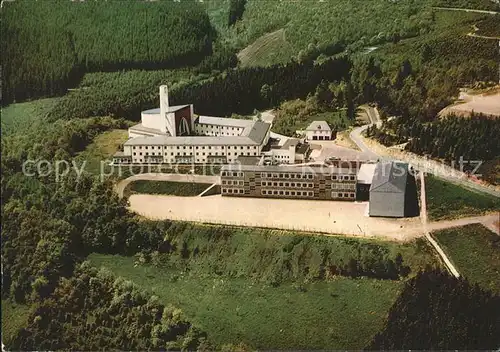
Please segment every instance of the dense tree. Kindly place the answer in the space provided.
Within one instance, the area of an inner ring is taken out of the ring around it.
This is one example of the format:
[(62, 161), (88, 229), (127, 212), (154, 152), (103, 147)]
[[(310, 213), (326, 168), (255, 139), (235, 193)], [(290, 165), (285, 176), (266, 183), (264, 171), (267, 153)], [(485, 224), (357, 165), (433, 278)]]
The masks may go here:
[(428, 269), (407, 282), (403, 291), (389, 312), (388, 320), (384, 330), (376, 335), (370, 345), (368, 349), (383, 350), (489, 350), (496, 349), (500, 344), (500, 325), (498, 319), (498, 313), (500, 309), (500, 296), (482, 290), (477, 285), (473, 286), (464, 279), (457, 279), (441, 271)]
[(106, 271), (98, 271), (85, 263), (78, 267), (71, 278), (62, 279), (51, 297), (40, 302), (30, 316), (28, 326), (21, 329), (8, 346), (12, 350), (158, 350), (194, 350), (205, 343), (205, 335), (184, 319), (180, 310), (172, 307), (166, 307), (159, 303), (157, 297), (148, 295), (130, 282), (114, 277)]
[(246, 0), (230, 0), (229, 7), (228, 21), (228, 25), (231, 26), (241, 19), (245, 10)]
[(84, 72), (103, 70), (112, 70), (136, 68), (148, 69), (170, 67), (178, 67), (196, 64), (212, 52), (211, 46), (215, 33), (203, 8), (195, 3), (164, 1), (153, 2), (135, 1), (119, 2), (83, 1), (75, 2), (59, 0), (49, 2), (20, 1), (6, 2), (2, 9), (2, 26), (1, 45), (3, 61), (2, 84), (3, 91), (2, 104), (34, 97), (65, 93), (67, 88), (76, 86)]

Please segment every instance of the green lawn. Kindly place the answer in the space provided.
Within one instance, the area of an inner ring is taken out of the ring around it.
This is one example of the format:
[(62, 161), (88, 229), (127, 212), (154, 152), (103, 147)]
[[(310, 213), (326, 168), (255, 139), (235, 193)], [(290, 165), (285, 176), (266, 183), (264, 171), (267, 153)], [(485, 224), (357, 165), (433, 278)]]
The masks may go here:
[(1, 302), (2, 334), (2, 341), (5, 345), (9, 345), (11, 339), (17, 335), (18, 330), (26, 326), (28, 321), (29, 313), (30, 315), (31, 310), (30, 306), (14, 303), (9, 300), (3, 300), (3, 298)]
[(284, 63), (288, 62), (292, 56), (297, 54), (293, 49), (289, 42), (287, 42), (284, 29), (283, 28), (273, 32), (265, 34), (257, 39), (256, 41), (249, 45), (238, 53), (238, 58), (242, 67), (268, 66), (270, 65)]
[(112, 159), (113, 154), (121, 149), (121, 145), (128, 139), (128, 131), (123, 129), (116, 129), (102, 133), (97, 136), (91, 144), (86, 147), (86, 149), (77, 156), (77, 162), (85, 162), (86, 164), (85, 170), (95, 174), (100, 174), (101, 162), (103, 162), (102, 167), (105, 172), (109, 172), (110, 168), (109, 163)]
[(1, 109), (1, 131), (2, 137), (13, 134), (15, 132), (20, 132), (25, 131), (32, 127), (33, 123), (43, 121), (49, 111), (53, 108), (60, 98), (49, 98), (47, 99), (41, 99), (27, 102), (11, 104)]
[(427, 175), (425, 183), (426, 183), (427, 207), (429, 219), (434, 220), (440, 220), (479, 215), (492, 211), (500, 210), (500, 199), (491, 195), (475, 192), (437, 178), (431, 175)]
[(226, 344), (237, 344), (241, 342), (256, 349), (360, 349), (366, 346), (372, 336), (382, 328), (388, 311), (397, 297), (402, 286), (402, 282), (385, 280), (336, 278), (332, 281), (311, 283), (299, 285), (288, 283), (273, 287), (242, 278), (231, 278), (212, 276), (196, 276), (182, 271), (145, 265), (134, 265), (134, 258), (108, 255), (93, 254), (88, 257), (95, 266), (108, 268), (116, 275), (130, 280), (158, 296), (162, 302), (179, 306), (190, 321), (208, 333), (209, 340), (219, 346)]
[(211, 186), (211, 184), (197, 183), (180, 182), (158, 181), (138, 180), (130, 183), (126, 188), (124, 192), (127, 195), (136, 193), (145, 194), (159, 194), (179, 196), (196, 196), (203, 192), (206, 189)]
[(435, 237), (456, 266), (458, 271), (473, 283), (477, 283), (482, 287), (500, 293), (500, 237), (483, 226), (479, 224), (475, 224), (462, 227), (444, 230), (434, 233)]

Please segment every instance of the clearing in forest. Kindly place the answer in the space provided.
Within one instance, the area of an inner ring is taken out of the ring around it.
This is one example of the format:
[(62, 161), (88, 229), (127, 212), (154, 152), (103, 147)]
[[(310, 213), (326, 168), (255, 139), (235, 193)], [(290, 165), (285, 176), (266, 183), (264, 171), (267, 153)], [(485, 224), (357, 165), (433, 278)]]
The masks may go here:
[(287, 42), (284, 29), (278, 29), (280, 30), (265, 34), (242, 50), (237, 55), (242, 67), (259, 66), (264, 66), (277, 63), (283, 63), (288, 61), (293, 54), (293, 47)]

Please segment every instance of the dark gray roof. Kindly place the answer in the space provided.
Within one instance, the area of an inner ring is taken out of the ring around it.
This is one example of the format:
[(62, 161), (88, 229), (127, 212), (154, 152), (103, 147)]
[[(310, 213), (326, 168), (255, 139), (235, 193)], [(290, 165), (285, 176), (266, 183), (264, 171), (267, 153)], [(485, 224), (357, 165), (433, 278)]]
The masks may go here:
[(375, 172), (370, 189), (370, 192), (374, 191), (388, 193), (405, 193), (408, 173), (408, 164), (400, 162), (379, 162), (376, 167)]

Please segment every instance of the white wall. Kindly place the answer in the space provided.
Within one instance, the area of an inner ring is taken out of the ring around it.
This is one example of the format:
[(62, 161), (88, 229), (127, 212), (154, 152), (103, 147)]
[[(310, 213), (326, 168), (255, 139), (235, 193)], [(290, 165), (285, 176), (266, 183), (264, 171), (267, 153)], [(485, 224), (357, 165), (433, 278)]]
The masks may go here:
[(315, 140), (319, 140), (319, 136), (322, 136), (324, 141), (326, 136), (330, 141), (332, 135), (331, 131), (321, 130), (316, 130), (314, 131), (306, 131), (306, 136), (308, 140), (314, 140), (315, 135), (317, 139)]

